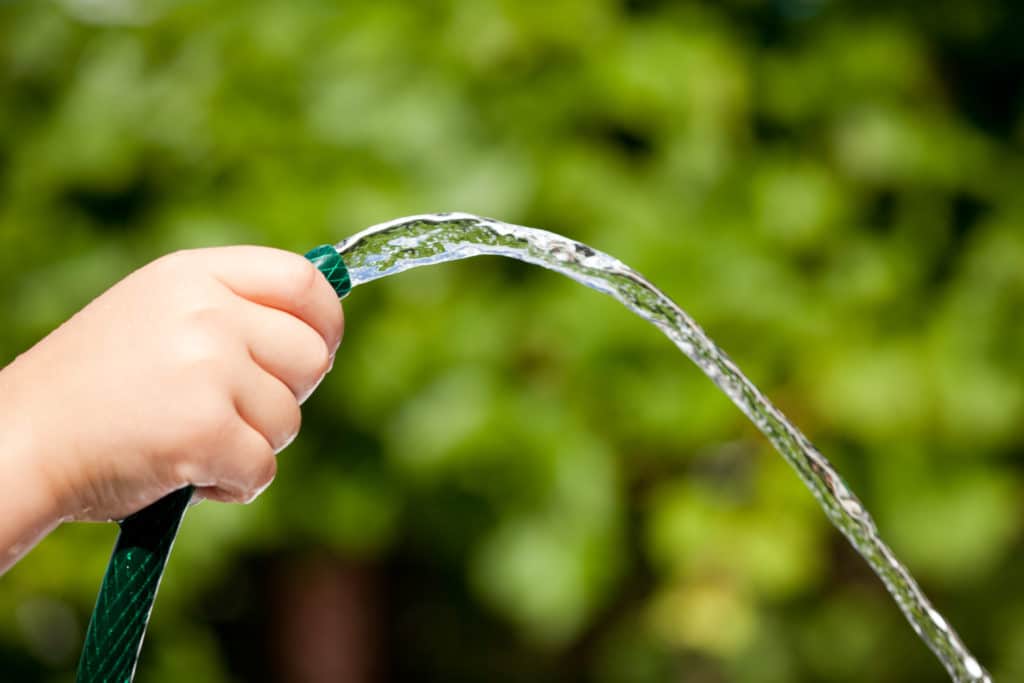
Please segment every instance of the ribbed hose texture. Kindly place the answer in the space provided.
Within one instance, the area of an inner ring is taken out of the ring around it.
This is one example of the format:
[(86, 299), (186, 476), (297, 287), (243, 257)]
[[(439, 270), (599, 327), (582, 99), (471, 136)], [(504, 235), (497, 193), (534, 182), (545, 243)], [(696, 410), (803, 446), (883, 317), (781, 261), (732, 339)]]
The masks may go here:
[(120, 522), (120, 533), (104, 577), (88, 629), (76, 679), (80, 683), (124, 683), (132, 680), (141, 644), (163, 570), (183, 515), (192, 495), (192, 487), (187, 487), (172, 493)]

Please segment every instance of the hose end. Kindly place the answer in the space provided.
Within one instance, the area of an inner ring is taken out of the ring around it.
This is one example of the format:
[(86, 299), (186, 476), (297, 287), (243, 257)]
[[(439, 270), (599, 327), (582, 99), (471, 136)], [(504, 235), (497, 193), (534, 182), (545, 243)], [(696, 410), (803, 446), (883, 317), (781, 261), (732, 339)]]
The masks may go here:
[(333, 246), (325, 244), (314, 248), (305, 254), (305, 258), (314, 264), (327, 279), (340, 299), (345, 297), (352, 290), (351, 280), (346, 265), (337, 251)]

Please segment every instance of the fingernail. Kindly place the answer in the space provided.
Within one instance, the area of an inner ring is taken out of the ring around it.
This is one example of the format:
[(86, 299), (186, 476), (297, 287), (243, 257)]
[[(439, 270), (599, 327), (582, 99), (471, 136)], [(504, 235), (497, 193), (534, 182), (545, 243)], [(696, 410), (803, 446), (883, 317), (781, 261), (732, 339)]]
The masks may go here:
[(327, 369), (316, 380), (306, 391), (297, 397), (298, 402), (301, 406), (311, 396), (322, 383), (333, 367), (334, 357), (331, 356)]
[[(285, 440), (279, 447), (275, 449), (275, 455), (280, 453), (293, 443), (297, 437), (299, 432), (297, 431), (288, 436)], [(260, 489), (261, 492), (264, 489)]]

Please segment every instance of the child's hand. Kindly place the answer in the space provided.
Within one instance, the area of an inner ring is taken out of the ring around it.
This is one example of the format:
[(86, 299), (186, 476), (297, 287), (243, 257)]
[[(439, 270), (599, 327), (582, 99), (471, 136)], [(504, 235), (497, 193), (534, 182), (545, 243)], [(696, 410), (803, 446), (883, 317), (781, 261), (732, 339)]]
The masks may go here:
[(23, 486), (38, 486), (53, 506), (54, 519), (119, 519), (189, 483), (197, 486), (202, 496), (227, 501), (249, 501), (271, 482), (276, 470), (275, 453), (287, 446), (299, 431), (300, 406), (329, 370), (343, 331), (343, 315), (335, 292), (313, 265), (297, 254), (261, 247), (228, 247), (174, 253), (149, 264), (115, 285), (0, 373), (0, 446), (9, 449), (0, 463)]

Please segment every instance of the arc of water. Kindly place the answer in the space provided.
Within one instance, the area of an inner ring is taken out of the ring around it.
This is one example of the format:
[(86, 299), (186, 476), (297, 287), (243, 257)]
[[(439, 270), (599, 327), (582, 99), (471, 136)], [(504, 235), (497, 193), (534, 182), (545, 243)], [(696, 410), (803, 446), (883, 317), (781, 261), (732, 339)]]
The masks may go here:
[(687, 313), (645, 278), (615, 258), (557, 234), (462, 213), (416, 215), (373, 226), (337, 244), (336, 249), (344, 256), (354, 286), (413, 268), (482, 255), (505, 256), (551, 269), (616, 299), (633, 312), (657, 327), (728, 396), (733, 403), (751, 420), (795, 470), (820, 503), (826, 515), (860, 553), (878, 575), (918, 635), (936, 655), (956, 683), (991, 683), (991, 678), (962, 642), (957, 633), (932, 605), (910, 573), (880, 536), (872, 517), (829, 462), (738, 368)]

